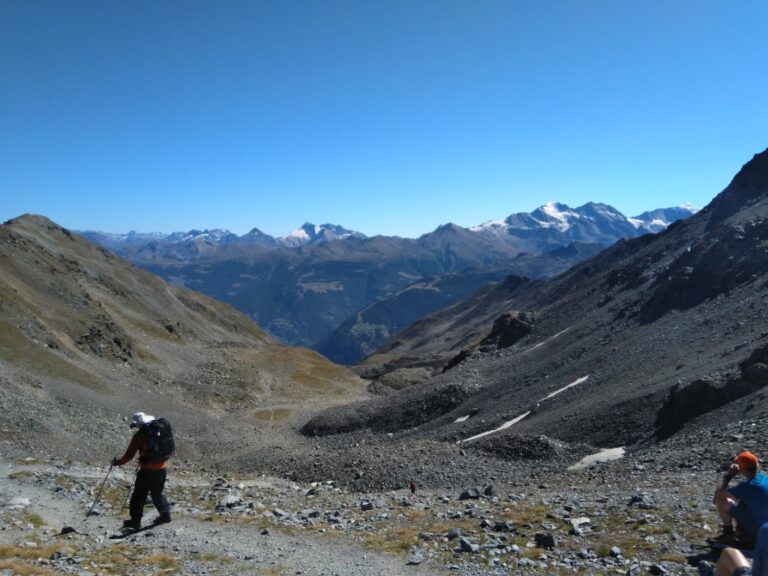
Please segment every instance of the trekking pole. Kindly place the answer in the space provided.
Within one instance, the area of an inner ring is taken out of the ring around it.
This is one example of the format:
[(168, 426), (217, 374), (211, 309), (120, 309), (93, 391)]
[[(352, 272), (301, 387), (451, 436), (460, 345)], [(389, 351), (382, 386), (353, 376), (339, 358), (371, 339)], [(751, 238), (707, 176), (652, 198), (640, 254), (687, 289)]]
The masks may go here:
[(141, 466), (137, 464), (136, 470), (132, 484), (129, 486), (128, 493), (125, 500), (124, 501), (119, 514), (121, 516), (129, 500), (131, 492), (130, 488), (134, 485), (135, 485), (136, 479), (140, 467)]
[(90, 516), (92, 513), (100, 497), (100, 495), (113, 467), (111, 463), (109, 469), (97, 493), (93, 503), (86, 515), (86, 518)]

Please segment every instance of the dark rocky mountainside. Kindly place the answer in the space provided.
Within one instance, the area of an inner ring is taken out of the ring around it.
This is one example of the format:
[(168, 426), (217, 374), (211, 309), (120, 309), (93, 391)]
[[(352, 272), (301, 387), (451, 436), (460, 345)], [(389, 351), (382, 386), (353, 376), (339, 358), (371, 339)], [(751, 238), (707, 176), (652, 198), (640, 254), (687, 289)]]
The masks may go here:
[[(384, 382), (396, 380), (400, 388), (415, 381), (423, 383), (363, 404), (335, 409), (310, 421), (303, 430), (310, 436), (362, 429), (453, 441), (466, 440), (504, 425), (503, 429), (483, 437), (493, 437), (500, 444), (518, 434), (545, 434), (563, 441), (613, 447), (667, 437), (701, 413), (713, 414), (740, 398), (747, 398), (745, 417), (766, 412), (763, 355), (768, 343), (768, 151), (756, 155), (708, 207), (689, 219), (675, 223), (662, 233), (624, 240), (552, 280), (533, 282), (513, 277), (417, 323), (392, 338), (360, 366), (361, 373)], [(499, 337), (506, 324), (514, 331), (501, 347)], [(465, 443), (469, 449), (479, 443), (474, 440)]]
[[(651, 220), (641, 218), (629, 219), (608, 205), (592, 203), (573, 209), (553, 202), (530, 213), (513, 214), (503, 222), (492, 222), (469, 229), (448, 223), (416, 239), (379, 236), (370, 238), (340, 226), (307, 224), (283, 238), (274, 238), (256, 229), (241, 237), (223, 230), (196, 230), (168, 235), (131, 233), (124, 235), (83, 232), (85, 236), (176, 285), (186, 286), (228, 303), (256, 320), (267, 332), (288, 344), (307, 346), (323, 352), (334, 361), (352, 363), (376, 349), (383, 340), (417, 318), (466, 297), (478, 287), (479, 274), (471, 270), (463, 280), (456, 276), (471, 268), (497, 266), (488, 279), (497, 280), (509, 274), (543, 277), (556, 274), (592, 253), (584, 247), (594, 245), (606, 246), (623, 237), (635, 237), (648, 231)], [(413, 306), (413, 292), (404, 298), (401, 290), (446, 274), (452, 275), (448, 283), (465, 288), (428, 293), (421, 290), (423, 305)], [(652, 218), (657, 230), (673, 219), (688, 216), (695, 209), (662, 209)], [(394, 322), (366, 321), (364, 316), (378, 316), (383, 308)], [(555, 251), (575, 243), (583, 248), (566, 255)], [(386, 301), (374, 311), (370, 306), (380, 300)]]
[[(356, 376), (309, 350), (288, 348), (276, 342), (249, 319), (230, 306), (183, 288), (175, 287), (40, 216), (24, 216), (0, 225), (0, 425), (4, 439), (11, 439), (32, 450), (47, 449), (71, 456), (90, 449), (94, 455), (119, 445), (114, 436), (125, 427), (119, 418), (137, 410), (171, 415), (186, 439), (184, 452), (212, 451), (228, 428), (234, 428), (242, 436), (288, 421), (308, 403), (331, 403), (362, 396), (364, 388)], [(96, 442), (86, 447), (81, 439), (85, 427)], [(239, 417), (218, 423), (222, 413)]]

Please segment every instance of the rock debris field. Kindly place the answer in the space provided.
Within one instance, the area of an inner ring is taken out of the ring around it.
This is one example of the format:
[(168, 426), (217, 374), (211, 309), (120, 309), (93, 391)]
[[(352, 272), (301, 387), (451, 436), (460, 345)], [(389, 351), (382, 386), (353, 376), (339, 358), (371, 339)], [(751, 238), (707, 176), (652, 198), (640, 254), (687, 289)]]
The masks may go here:
[[(717, 536), (718, 522), (710, 501), (717, 478), (717, 464), (728, 455), (744, 448), (760, 452), (765, 421), (738, 422), (718, 430), (696, 429), (655, 446), (579, 470), (533, 474), (530, 482), (518, 479), (456, 490), (426, 489), (358, 493), (326, 481), (302, 483), (261, 475), (221, 475), (177, 461), (170, 471), (166, 492), (173, 505), (173, 522), (121, 538), (114, 538), (126, 513), (120, 513), (133, 477), (133, 469), (112, 469), (91, 517), (86, 517), (108, 468), (29, 456), (4, 450), (0, 462), (0, 574), (255, 574), (259, 575), (498, 574), (696, 574), (698, 563), (718, 558), (706, 540)], [(157, 513), (148, 503), (143, 521), (150, 523)]]

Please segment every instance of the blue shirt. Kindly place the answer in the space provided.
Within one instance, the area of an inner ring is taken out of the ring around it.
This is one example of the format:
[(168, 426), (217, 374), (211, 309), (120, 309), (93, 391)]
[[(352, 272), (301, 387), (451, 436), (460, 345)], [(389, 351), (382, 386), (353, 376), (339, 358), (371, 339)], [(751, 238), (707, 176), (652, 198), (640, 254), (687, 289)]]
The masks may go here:
[(765, 576), (768, 571), (768, 525), (764, 525), (759, 529), (756, 547), (754, 553), (752, 567), (752, 576)]
[(768, 476), (761, 471), (756, 474), (752, 480), (743, 482), (727, 490), (741, 502), (745, 505), (750, 514), (755, 520), (758, 526), (760, 526), (768, 522)]

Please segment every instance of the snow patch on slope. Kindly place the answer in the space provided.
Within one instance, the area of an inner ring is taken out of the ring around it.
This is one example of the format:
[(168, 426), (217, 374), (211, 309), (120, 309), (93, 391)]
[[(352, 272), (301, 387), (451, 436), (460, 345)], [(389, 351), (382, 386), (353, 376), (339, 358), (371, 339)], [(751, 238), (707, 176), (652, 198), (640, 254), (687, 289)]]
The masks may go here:
[[(502, 424), (502, 425), (496, 428), (473, 436), (463, 440), (459, 440), (458, 443), (463, 443), (472, 441), (495, 433), (508, 428), (526, 418), (531, 412), (530, 410)], [(589, 375), (586, 375), (555, 391), (537, 401), (536, 406), (543, 402), (556, 396), (566, 390), (584, 382), (589, 379)], [(454, 422), (465, 421), (468, 416), (462, 419), (458, 419)]]

